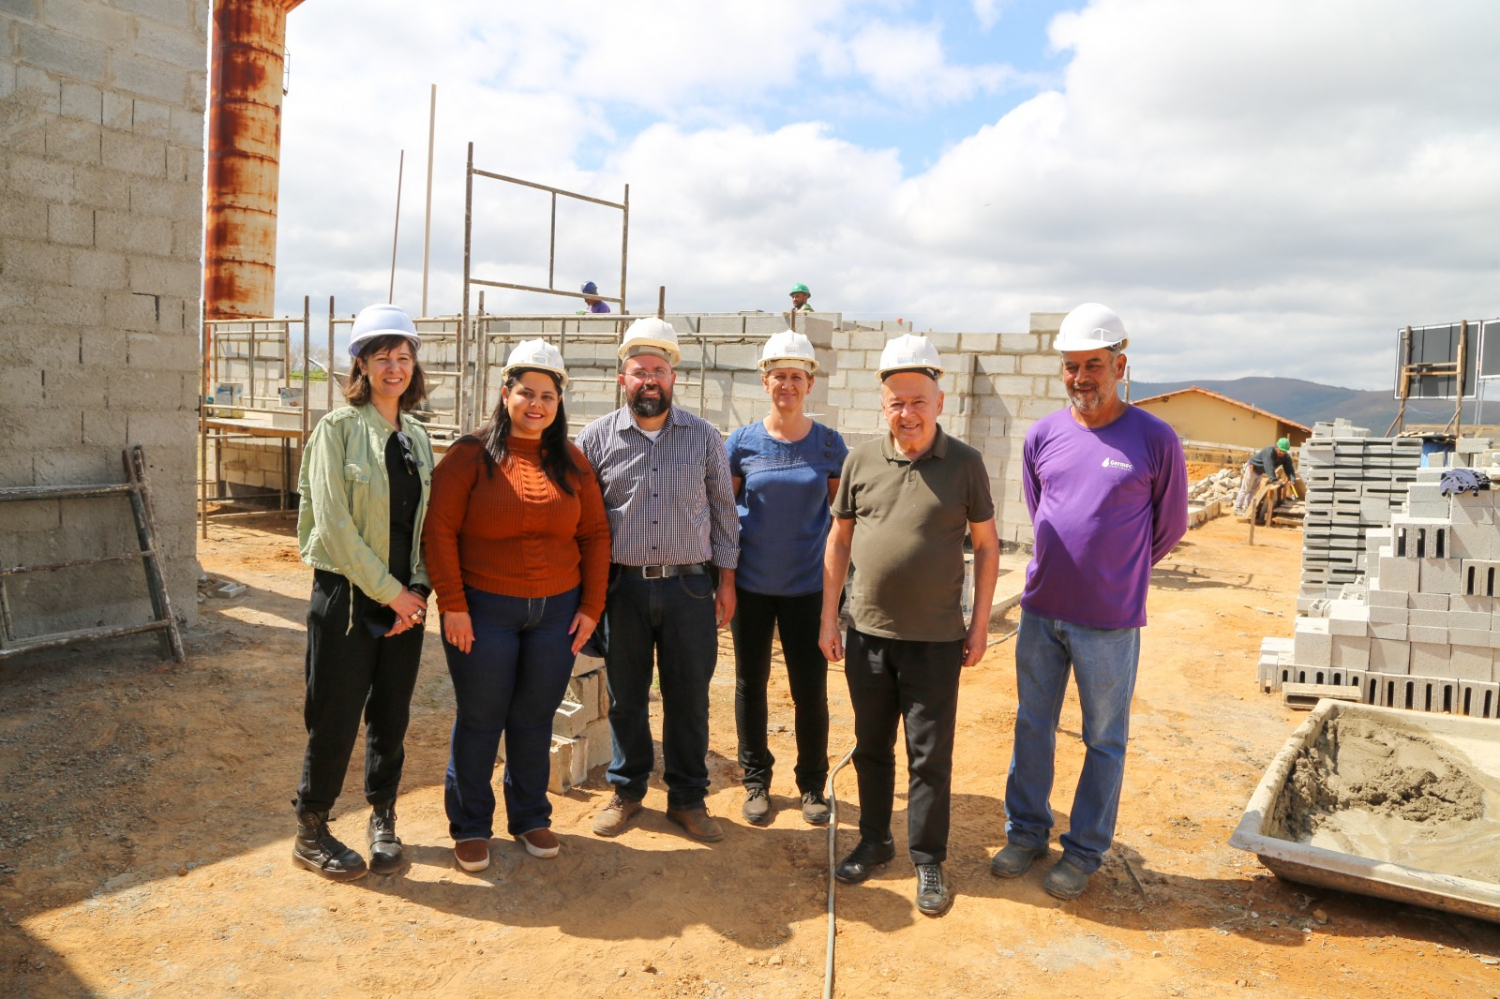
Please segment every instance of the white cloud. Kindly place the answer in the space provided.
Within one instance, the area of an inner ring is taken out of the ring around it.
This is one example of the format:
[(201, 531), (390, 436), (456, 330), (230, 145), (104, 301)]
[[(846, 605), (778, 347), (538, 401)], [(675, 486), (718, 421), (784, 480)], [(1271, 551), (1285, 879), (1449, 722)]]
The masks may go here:
[[(615, 200), (631, 184), (631, 300), (637, 309), (664, 283), (674, 307), (720, 310), (781, 307), (791, 280), (812, 284), (815, 304), (856, 314), (913, 317), (922, 328), (988, 330), (1025, 328), (1027, 312), (1105, 300), (1134, 326), (1135, 376), (1147, 380), (1277, 373), (1366, 387), (1388, 383), (1396, 326), (1500, 314), (1500, 187), (1491, 179), (1500, 154), (1500, 69), (1488, 50), (1500, 31), (1500, 5), (1386, 0), (1201, 4), (1195, 0), (1104, 0), (1054, 19), (1050, 40), (1069, 60), (1059, 89), (1041, 92), (944, 150), (906, 150), (930, 168), (904, 176), (900, 151), (842, 140), (837, 119), (774, 124), (781, 101), (843, 87), (839, 100), (922, 107), (931, 116), (955, 101), (973, 110), (1016, 81), (1008, 69), (952, 64), (926, 14), (883, 3), (763, 7), (687, 4), (561, 6), (535, 10), (456, 2), (416, 19), (400, 4), (321, 1), (294, 11), (295, 65), (286, 115), (279, 281), (284, 309), (307, 293), (339, 293), (350, 310), (386, 288), (396, 149), (409, 150), (398, 300), (420, 290), (420, 211), (429, 79), (440, 83), (437, 189), (434, 198), (434, 309), (456, 309), (461, 261), (464, 142), (473, 139), (481, 166)], [(543, 193), (483, 190), (475, 260), (491, 272), (545, 280), (547, 202)], [(609, 212), (560, 209), (558, 284), (618, 283), (619, 220)], [(490, 296), (505, 307), (556, 308), (543, 300)], [(1002, 8), (976, 2), (979, 18)]]

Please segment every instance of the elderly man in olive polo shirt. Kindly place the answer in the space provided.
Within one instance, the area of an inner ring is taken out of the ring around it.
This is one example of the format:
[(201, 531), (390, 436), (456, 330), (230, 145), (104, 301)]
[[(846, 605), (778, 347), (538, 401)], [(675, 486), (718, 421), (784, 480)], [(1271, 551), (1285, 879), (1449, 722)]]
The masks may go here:
[[(891, 433), (852, 450), (843, 467), (826, 554), (820, 645), (829, 661), (844, 659), (845, 646), (838, 629), (839, 598), (851, 560), (856, 568), (850, 593), (846, 675), (855, 716), (856, 746), (853, 756), (861, 805), (860, 842), (835, 869), (838, 880), (858, 884), (895, 855), (890, 823), (893, 809), (897, 725), (904, 724), (909, 775), (908, 852), (918, 872), (916, 900), (918, 911), (935, 917), (947, 911), (953, 899), (941, 876), (949, 829), (953, 745), (960, 671), (983, 657), (1000, 552), (986, 468), (978, 451), (945, 434), (937, 422), (943, 405), (941, 358), (926, 336), (904, 335), (889, 342), (880, 357), (881, 403)], [(965, 533), (972, 537), (975, 587), (973, 614), (967, 628), (961, 616)]]

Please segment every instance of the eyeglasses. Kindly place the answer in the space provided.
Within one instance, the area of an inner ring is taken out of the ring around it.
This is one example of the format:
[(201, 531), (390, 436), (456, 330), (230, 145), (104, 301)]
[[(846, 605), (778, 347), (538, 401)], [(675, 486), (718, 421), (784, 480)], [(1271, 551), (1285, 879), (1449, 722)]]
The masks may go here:
[(417, 475), (419, 465), (413, 453), (410, 439), (401, 431), (397, 431), (396, 436), (408, 472), (413, 475)]
[(669, 379), (673, 373), (671, 369), (658, 368), (654, 369), (640, 369), (625, 372), (626, 377), (639, 382), (652, 381), (660, 383)]

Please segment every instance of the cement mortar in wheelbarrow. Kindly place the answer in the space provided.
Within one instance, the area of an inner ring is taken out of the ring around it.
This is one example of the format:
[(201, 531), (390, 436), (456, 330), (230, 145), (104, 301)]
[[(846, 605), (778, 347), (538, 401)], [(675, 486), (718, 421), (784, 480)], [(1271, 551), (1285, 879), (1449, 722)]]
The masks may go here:
[(1229, 843), (1255, 854), (1266, 867), (1283, 879), (1435, 908), (1500, 922), (1500, 722), (1322, 700), (1270, 763)]

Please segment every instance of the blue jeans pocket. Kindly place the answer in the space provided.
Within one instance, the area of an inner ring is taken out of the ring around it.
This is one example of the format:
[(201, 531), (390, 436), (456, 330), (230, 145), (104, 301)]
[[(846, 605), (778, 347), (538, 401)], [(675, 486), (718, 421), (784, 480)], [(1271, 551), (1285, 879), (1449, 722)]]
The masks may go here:
[(691, 598), (701, 600), (714, 598), (714, 587), (709, 575), (703, 574), (701, 575), (684, 575), (679, 577), (679, 583), (685, 593)]

